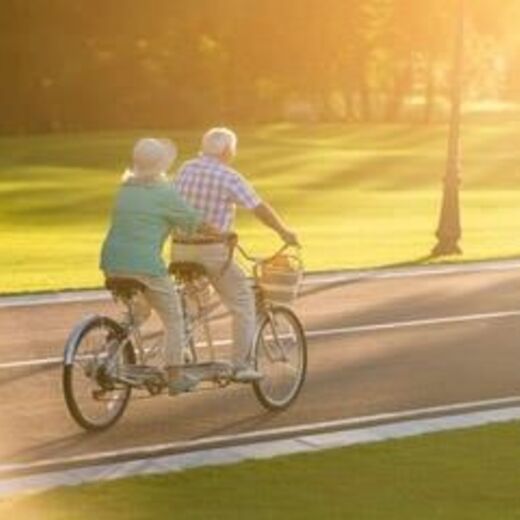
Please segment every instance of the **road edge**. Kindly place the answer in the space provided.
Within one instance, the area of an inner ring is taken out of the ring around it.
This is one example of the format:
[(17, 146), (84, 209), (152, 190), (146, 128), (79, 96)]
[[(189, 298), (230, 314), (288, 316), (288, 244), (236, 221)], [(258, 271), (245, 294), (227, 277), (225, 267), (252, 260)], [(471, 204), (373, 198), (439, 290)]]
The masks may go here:
[[(198, 467), (233, 464), (249, 460), (258, 460), (301, 453), (315, 452), (377, 442), (381, 442), (447, 431), (457, 430), (520, 420), (520, 395), (507, 398), (450, 405), (369, 416), (272, 430), (165, 445), (138, 450), (121, 450), (122, 457), (118, 459), (112, 454), (104, 458), (94, 456), (71, 458), (69, 464), (59, 461), (53, 466), (51, 461), (28, 464), (17, 464), (0, 467), (0, 498), (14, 495), (34, 493), (65, 486), (74, 486), (91, 482), (106, 481), (142, 475), (155, 475), (182, 471)], [(128, 457), (130, 451), (134, 451), (136, 456)]]
[[(434, 265), (408, 266), (393, 266), (354, 270), (311, 271), (306, 273), (303, 283), (304, 286), (312, 285), (329, 284), (359, 280), (374, 279), (404, 278), (430, 276), (498, 271), (520, 270), (520, 259), (507, 260), (484, 261), (461, 263), (450, 263)], [(98, 288), (88, 288), (86, 289), (0, 295), (0, 309), (8, 308), (58, 304), (107, 301), (111, 297), (106, 290)]]
[[(291, 436), (282, 436), (273, 440), (259, 440), (258, 436), (250, 435), (251, 442), (231, 442), (220, 447), (209, 447), (170, 454), (164, 453), (157, 456), (143, 456), (139, 458), (112, 463), (94, 464), (55, 471), (44, 471), (13, 478), (0, 478), (0, 498), (23, 494), (30, 494), (65, 486), (75, 486), (91, 482), (108, 481), (144, 475), (155, 475), (182, 471), (199, 467), (235, 464), (243, 461), (270, 459), (276, 457), (348, 447), (363, 444), (388, 441), (435, 433), (472, 428), (493, 424), (520, 421), (519, 397), (486, 402), (504, 406), (490, 409), (478, 409), (484, 402), (475, 404), (467, 403), (429, 409), (438, 412), (444, 408), (448, 415), (438, 415), (425, 409), (342, 421), (351, 425), (347, 428), (328, 428), (317, 434), (307, 430), (305, 425), (292, 429), (298, 434)], [(290, 433), (291, 428), (285, 428), (283, 433)], [(463, 412), (465, 404), (470, 410)], [(420, 418), (412, 418), (417, 413)], [(333, 423), (339, 426), (340, 420)]]

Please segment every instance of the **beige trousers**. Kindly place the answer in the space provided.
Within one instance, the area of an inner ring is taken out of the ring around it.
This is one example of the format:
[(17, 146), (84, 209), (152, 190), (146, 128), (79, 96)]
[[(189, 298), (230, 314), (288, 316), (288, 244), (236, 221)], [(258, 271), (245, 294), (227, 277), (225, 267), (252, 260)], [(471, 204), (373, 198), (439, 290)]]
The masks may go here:
[(178, 244), (174, 243), (172, 247), (172, 261), (196, 262), (204, 266), (211, 282), (222, 301), (232, 315), (233, 343), (232, 360), (235, 365), (243, 365), (249, 363), (249, 355), (254, 337), (256, 325), (256, 316), (254, 294), (246, 276), (240, 267), (233, 261), (226, 270), (222, 272), (228, 258), (228, 247), (223, 244), (194, 245), (188, 244)]
[(139, 327), (150, 317), (152, 308), (157, 312), (165, 331), (164, 348), (165, 367), (182, 365), (183, 327), (183, 318), (177, 289), (169, 276), (154, 276), (131, 273), (110, 273), (110, 277), (118, 277), (131, 278), (137, 280), (146, 286), (143, 296), (135, 297), (132, 308), (136, 323)]

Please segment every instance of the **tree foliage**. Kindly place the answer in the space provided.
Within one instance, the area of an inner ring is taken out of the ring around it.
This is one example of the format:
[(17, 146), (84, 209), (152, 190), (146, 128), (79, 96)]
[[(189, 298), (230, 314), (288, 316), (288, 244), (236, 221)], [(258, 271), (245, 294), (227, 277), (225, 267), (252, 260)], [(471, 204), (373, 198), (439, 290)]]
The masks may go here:
[[(361, 121), (410, 119), (425, 123), (434, 119), (439, 102), (446, 96), (455, 24), (456, 0), (246, 0), (47, 0), (3, 0), (0, 39), (0, 66), (3, 80), (0, 87), (1, 123), (2, 132), (35, 132), (144, 127), (180, 127), (202, 124), (273, 121), (290, 117), (314, 120), (339, 119)], [(516, 96), (520, 93), (520, 42), (515, 29), (520, 19), (520, 0), (468, 0), (468, 47), (467, 90), (472, 95)], [(408, 107), (419, 104), (420, 109), (411, 116)]]

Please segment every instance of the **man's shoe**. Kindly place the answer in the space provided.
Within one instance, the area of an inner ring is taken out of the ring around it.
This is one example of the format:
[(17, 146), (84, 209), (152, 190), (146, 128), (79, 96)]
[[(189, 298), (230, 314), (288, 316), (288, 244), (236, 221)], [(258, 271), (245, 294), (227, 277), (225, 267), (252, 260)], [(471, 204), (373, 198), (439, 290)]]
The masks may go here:
[(235, 368), (232, 378), (233, 381), (243, 383), (248, 383), (252, 382), (257, 381), (263, 378), (263, 375), (252, 366), (239, 366)]

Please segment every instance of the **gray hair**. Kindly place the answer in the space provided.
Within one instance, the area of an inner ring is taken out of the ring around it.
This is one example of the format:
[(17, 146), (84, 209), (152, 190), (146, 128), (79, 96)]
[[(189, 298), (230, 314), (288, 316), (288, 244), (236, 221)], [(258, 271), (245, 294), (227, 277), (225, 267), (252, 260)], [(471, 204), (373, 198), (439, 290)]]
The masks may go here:
[(165, 175), (177, 156), (177, 150), (175, 144), (171, 141), (167, 139), (144, 138), (137, 141), (133, 150), (133, 164), (131, 168), (127, 170), (123, 176), (123, 182), (152, 182), (156, 180), (165, 179)]
[(232, 154), (235, 156), (237, 144), (237, 135), (231, 130), (224, 127), (217, 127), (209, 130), (205, 133), (202, 139), (201, 152), (207, 155), (219, 156), (229, 149)]

